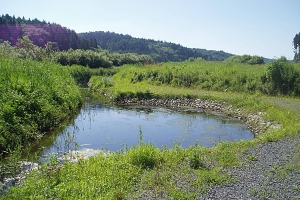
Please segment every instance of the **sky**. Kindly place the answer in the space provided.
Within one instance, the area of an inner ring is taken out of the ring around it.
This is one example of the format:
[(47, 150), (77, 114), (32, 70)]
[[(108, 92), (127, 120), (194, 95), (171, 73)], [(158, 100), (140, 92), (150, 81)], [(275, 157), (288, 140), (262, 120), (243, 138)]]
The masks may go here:
[(51, 23), (54, 22), (77, 32), (107, 31), (131, 35), (132, 37), (158, 40), (175, 43), (190, 48), (200, 48), (210, 50), (220, 50), (239, 55), (257, 55), (269, 58), (279, 58), (284, 55), (287, 59), (293, 59), (294, 53), (292, 42), (295, 35), (300, 32), (300, 0), (143, 0), (55, 0), (15, 0), (11, 1), (7, 0), (0, 0), (0, 14), (8, 14), (17, 17), (44, 20)]

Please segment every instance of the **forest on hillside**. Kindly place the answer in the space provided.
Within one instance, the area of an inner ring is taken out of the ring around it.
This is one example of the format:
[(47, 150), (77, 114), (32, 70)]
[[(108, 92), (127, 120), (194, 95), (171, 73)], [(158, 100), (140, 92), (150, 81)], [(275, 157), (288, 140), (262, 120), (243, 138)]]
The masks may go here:
[(30, 18), (28, 19), (12, 16), (7, 14), (0, 16), (0, 40), (4, 41), (8, 41), (14, 45), (17, 43), (18, 38), (22, 38), (23, 36), (27, 36), (36, 45), (40, 47), (44, 48), (47, 42), (52, 42), (52, 46), (58, 50), (79, 49), (85, 49), (97, 48), (97, 44), (95, 40), (91, 39), (87, 40), (80, 37), (78, 35), (75, 31), (54, 23), (49, 23), (35, 19), (31, 20)]
[(155, 62), (179, 61), (183, 61), (189, 59), (190, 57), (197, 58), (202, 58), (206, 60), (218, 61), (222, 61), (234, 54), (227, 53), (223, 51), (219, 51), (200, 49), (183, 47), (182, 45), (177, 44), (169, 42), (157, 41), (151, 39), (135, 38), (129, 35), (118, 34), (113, 32), (96, 31), (96, 32), (81, 33), (78, 35), (88, 40), (96, 39), (98, 45), (103, 49), (107, 50), (111, 52), (124, 53), (129, 53), (146, 54), (151, 56)]
[(74, 50), (79, 49), (87, 50), (88, 49), (94, 49), (99, 47), (110, 52), (123, 54), (130, 53), (141, 55), (149, 55), (156, 62), (183, 61), (192, 57), (195, 58), (202, 58), (206, 60), (218, 61), (222, 61), (231, 56), (234, 55), (223, 51), (219, 51), (200, 49), (195, 49), (184, 47), (181, 45), (169, 42), (157, 41), (150, 39), (135, 38), (131, 36), (109, 32), (98, 31), (96, 32), (82, 33), (78, 34), (74, 31), (55, 23), (52, 23), (36, 19), (26, 19), (23, 17), (18, 17), (7, 15), (0, 16), (0, 41), (9, 41), (12, 45), (16, 45), (19, 38), (26, 36), (36, 45), (45, 49), (47, 43), (50, 42), (54, 50), (66, 51), (70, 49)]
[[(74, 31), (55, 23), (50, 23), (45, 21), (41, 21), (36, 18), (32, 20), (13, 16), (7, 14), (0, 16), (0, 42), (8, 41), (13, 45), (18, 45), (18, 40), (26, 36), (35, 45), (42, 48), (46, 48), (50, 46), (53, 51), (61, 51), (61, 64), (74, 63), (72, 59), (66, 60), (66, 53), (63, 51), (76, 50), (90, 50), (95, 52), (88, 54), (98, 54), (101, 50), (105, 50), (112, 54), (115, 59), (110, 59), (113, 65), (118, 66), (125, 64), (142, 63), (163, 62), (174, 61), (172, 62), (184, 61), (193, 58), (199, 58), (212, 61), (223, 61), (235, 55), (223, 51), (219, 51), (196, 48), (188, 48), (181, 45), (169, 42), (159, 41), (151, 39), (135, 38), (129, 35), (118, 34), (113, 32), (95, 31), (97, 32), (81, 33), (78, 34)], [(254, 63), (261, 64), (262, 62), (257, 63), (255, 59)], [(91, 64), (98, 67), (98, 64)], [(265, 58), (265, 62), (269, 62)], [(85, 61), (80, 63), (86, 63)]]

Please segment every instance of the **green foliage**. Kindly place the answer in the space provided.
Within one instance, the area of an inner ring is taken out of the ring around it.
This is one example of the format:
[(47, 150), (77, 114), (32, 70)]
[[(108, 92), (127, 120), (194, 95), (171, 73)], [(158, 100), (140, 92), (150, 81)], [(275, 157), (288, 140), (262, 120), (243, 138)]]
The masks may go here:
[(79, 90), (69, 72), (61, 66), (55, 65), (49, 62), (37, 62), (29, 59), (27, 60), (7, 58), (6, 56), (0, 55), (0, 100), (0, 149), (3, 150), (13, 149), (17, 146), (26, 144), (29, 140), (40, 138), (44, 132), (57, 125), (71, 114), (76, 112), (81, 103), (81, 96)]
[(69, 49), (68, 51), (58, 52), (55, 55), (57, 62), (63, 65), (71, 65), (75, 64), (77, 65), (88, 66), (91, 68), (100, 68), (98, 67), (107, 68), (112, 67), (112, 63), (109, 58), (109, 55), (107, 51), (96, 52), (91, 50), (78, 50), (80, 49), (75, 50)]
[(91, 68), (109, 68), (113, 66), (120, 66), (126, 64), (135, 64), (139, 63), (146, 64), (153, 63), (153, 61), (150, 56), (144, 55), (139, 55), (130, 53), (122, 54), (116, 54), (118, 53), (111, 54), (107, 51), (104, 51), (100, 49), (96, 50), (98, 51), (86, 50), (75, 50), (69, 49), (71, 50), (61, 52), (57, 52), (55, 56), (55, 60), (59, 63), (63, 65), (75, 65), (73, 64), (84, 66), (88, 66)]
[(252, 65), (259, 64), (264, 64), (264, 58), (259, 56), (241, 55), (243, 56), (236, 55), (234, 56), (232, 56), (226, 59), (225, 62), (232, 62), (243, 63)]
[(106, 77), (108, 76), (112, 76), (118, 72), (119, 70), (120, 69), (116, 67), (108, 68), (97, 68), (93, 69), (88, 67), (77, 65), (71, 65), (73, 66), (68, 66), (67, 68), (70, 72), (72, 76), (73, 76), (77, 83), (86, 84), (87, 84), (92, 76), (102, 76)]
[(298, 34), (297, 33), (293, 39), (293, 46), (295, 55), (294, 57), (294, 61), (296, 62), (300, 62), (300, 31)]
[(271, 63), (268, 67), (265, 76), (262, 76), (263, 84), (264, 84), (266, 93), (273, 95), (276, 94), (292, 95), (299, 96), (300, 94), (300, 68), (286, 60), (287, 59), (283, 57)]
[[(114, 95), (113, 94), (115, 102), (116, 101), (120, 101), (120, 102), (125, 99), (129, 99), (136, 98), (138, 100), (140, 100), (154, 98), (158, 95), (153, 94), (153, 93), (146, 89), (145, 91), (136, 91), (134, 92), (130, 91), (124, 92), (116, 91)], [(92, 80), (89, 81), (92, 82)]]
[(110, 55), (111, 61), (112, 61), (114, 66), (119, 66), (127, 64), (136, 64), (140, 63), (145, 64), (149, 64), (153, 63), (153, 59), (148, 55), (140, 55), (133, 53), (129, 53), (121, 54), (117, 53), (113, 53)]
[(201, 149), (201, 147), (197, 144), (194, 146), (190, 147), (189, 151), (187, 152), (189, 153), (188, 158), (189, 164), (191, 168), (196, 169), (202, 169), (206, 168), (204, 163), (203, 160)]
[(90, 79), (90, 80), (88, 84), (90, 90), (94, 92), (105, 92), (107, 88), (112, 87), (114, 83), (113, 82), (111, 78), (109, 77), (92, 76)]

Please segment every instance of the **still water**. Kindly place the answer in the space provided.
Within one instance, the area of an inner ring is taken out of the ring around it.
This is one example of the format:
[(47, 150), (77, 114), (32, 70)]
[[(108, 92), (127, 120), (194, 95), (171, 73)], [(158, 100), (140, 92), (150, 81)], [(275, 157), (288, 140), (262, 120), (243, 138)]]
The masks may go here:
[(140, 132), (142, 132), (144, 142), (150, 142), (160, 148), (164, 146), (168, 148), (178, 144), (185, 148), (189, 146), (194, 145), (198, 142), (201, 146), (210, 147), (222, 141), (234, 141), (252, 139), (254, 136), (247, 126), (232, 119), (226, 119), (221, 116), (214, 116), (202, 113), (194, 112), (175, 111), (166, 108), (138, 107), (117, 108), (103, 105), (99, 102), (95, 103), (87, 103), (75, 120), (73, 124), (66, 127), (55, 137), (51, 145), (43, 150), (44, 155), (53, 152), (62, 152), (70, 150), (86, 148), (97, 149), (104, 149), (110, 151), (114, 151), (123, 150), (125, 146), (129, 147), (137, 144), (140, 136)]

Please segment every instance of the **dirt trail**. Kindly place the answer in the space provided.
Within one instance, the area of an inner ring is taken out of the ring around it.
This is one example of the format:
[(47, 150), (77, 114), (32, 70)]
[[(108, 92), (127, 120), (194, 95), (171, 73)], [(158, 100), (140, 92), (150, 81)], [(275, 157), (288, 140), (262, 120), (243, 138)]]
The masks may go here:
[(262, 100), (272, 103), (288, 108), (295, 111), (300, 112), (300, 99), (294, 99), (278, 98), (273, 98), (267, 97), (269, 98), (261, 98)]

